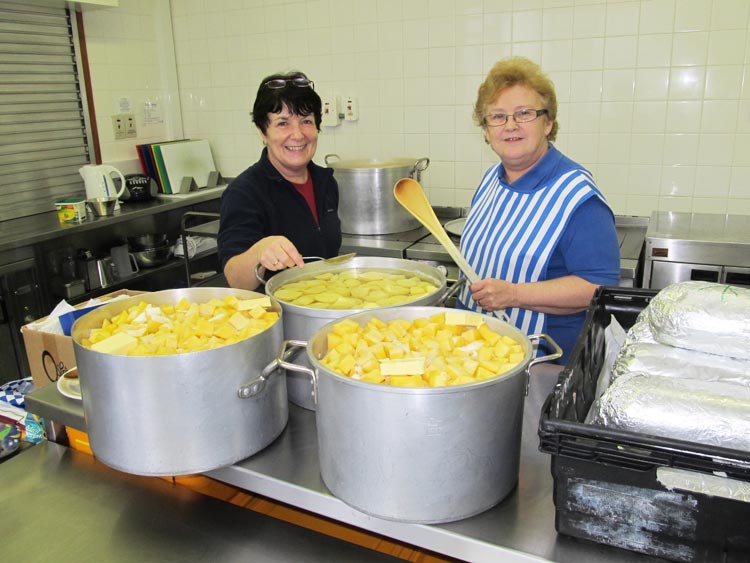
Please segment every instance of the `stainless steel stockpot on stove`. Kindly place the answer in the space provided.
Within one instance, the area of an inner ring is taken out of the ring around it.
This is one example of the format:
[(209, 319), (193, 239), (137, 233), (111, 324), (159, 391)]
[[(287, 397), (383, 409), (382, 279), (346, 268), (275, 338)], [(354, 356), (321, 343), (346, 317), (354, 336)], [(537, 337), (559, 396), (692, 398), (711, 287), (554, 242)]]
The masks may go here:
[(429, 158), (412, 159), (404, 158), (383, 160), (373, 159), (361, 159), (341, 160), (337, 154), (329, 154), (325, 156), (325, 164), (334, 171), (334, 175), (339, 187), (339, 214), (342, 232), (349, 234), (372, 235), (396, 233), (418, 228), (420, 223), (393, 198), (393, 189), (396, 182), (402, 178), (409, 177), (420, 180), (421, 174), (429, 165)]
[[(561, 354), (559, 347), (546, 335), (527, 336), (516, 328), (494, 317), (485, 316), (485, 321), (494, 331), (511, 337), (522, 345), (525, 359), (511, 371), (495, 378), (475, 383), (448, 387), (424, 388), (397, 387), (363, 382), (335, 373), (320, 362), (327, 352), (327, 339), (336, 322), (324, 326), (307, 341), (285, 341), (282, 354), (295, 347), (305, 347), (311, 368), (281, 360), (281, 366), (307, 375), (313, 383), (317, 407), (316, 420), (321, 477), (331, 493), (360, 511), (384, 519), (417, 523), (442, 523), (463, 519), (482, 512), (499, 503), (515, 486), (518, 479), (524, 402), (528, 387), (529, 369), (534, 364), (558, 358)], [(364, 326), (373, 316), (382, 320), (427, 318), (446, 309), (436, 307), (402, 307), (361, 312), (345, 318)], [(545, 339), (557, 352), (534, 360), (534, 342)]]
[[(143, 301), (156, 305), (175, 304), (183, 298), (198, 303), (233, 295), (239, 298), (256, 298), (262, 295), (249, 291), (224, 288), (189, 288), (143, 294), (104, 305), (79, 318), (73, 325), (72, 335), (80, 381), (84, 412), (91, 448), (96, 458), (115, 469), (141, 475), (180, 475), (204, 472), (242, 460), (266, 447), (282, 432), (288, 421), (286, 382), (276, 356), (283, 340), (282, 318), (262, 333), (238, 342), (210, 350), (160, 356), (129, 356), (101, 353), (82, 346), (80, 341), (104, 321)], [(282, 314), (279, 304), (272, 300), (272, 308)]]

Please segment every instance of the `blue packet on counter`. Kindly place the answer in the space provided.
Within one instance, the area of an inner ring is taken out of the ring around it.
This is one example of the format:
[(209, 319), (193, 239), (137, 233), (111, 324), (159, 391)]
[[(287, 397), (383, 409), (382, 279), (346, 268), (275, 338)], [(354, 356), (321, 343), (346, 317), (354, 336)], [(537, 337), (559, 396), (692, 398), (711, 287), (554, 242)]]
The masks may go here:
[(100, 303), (102, 304), (92, 305), (92, 306), (62, 314), (58, 318), (64, 334), (66, 336), (71, 336), (71, 332), (73, 324), (78, 318), (95, 309), (107, 303)]

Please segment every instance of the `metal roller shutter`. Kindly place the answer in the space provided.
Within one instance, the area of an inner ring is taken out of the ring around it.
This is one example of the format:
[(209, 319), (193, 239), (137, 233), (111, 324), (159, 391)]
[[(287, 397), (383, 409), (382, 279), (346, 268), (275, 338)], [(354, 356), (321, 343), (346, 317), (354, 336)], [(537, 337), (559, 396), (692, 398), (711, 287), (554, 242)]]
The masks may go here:
[(0, 221), (51, 211), (55, 209), (54, 202), (65, 197), (85, 195), (78, 168), (90, 162), (84, 107), (76, 63), (75, 45), (70, 13), (61, 3), (59, 7), (33, 2), (0, 2)]

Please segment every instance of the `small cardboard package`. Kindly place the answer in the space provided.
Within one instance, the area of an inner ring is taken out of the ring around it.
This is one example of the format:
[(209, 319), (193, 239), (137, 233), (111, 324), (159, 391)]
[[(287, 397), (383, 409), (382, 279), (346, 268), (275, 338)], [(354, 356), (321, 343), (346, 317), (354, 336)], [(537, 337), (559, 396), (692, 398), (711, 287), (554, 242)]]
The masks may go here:
[[(40, 319), (21, 328), (28, 361), (33, 382), (36, 390), (58, 380), (60, 375), (76, 365), (72, 338), (68, 336), (35, 330), (33, 327), (45, 319)], [(123, 289), (98, 297), (99, 301), (108, 301), (121, 295), (134, 296), (145, 292)], [(76, 308), (86, 307), (87, 303), (80, 303)]]

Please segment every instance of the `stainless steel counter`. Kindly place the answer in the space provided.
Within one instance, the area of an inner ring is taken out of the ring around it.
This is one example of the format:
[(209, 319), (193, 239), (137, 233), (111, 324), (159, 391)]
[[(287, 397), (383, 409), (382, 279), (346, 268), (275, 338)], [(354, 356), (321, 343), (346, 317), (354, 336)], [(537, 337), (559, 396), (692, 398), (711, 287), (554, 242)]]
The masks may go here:
[(89, 214), (87, 220), (79, 224), (60, 224), (56, 211), (0, 222), (0, 252), (21, 247), (27, 247), (42, 242), (71, 234), (76, 234), (163, 212), (190, 206), (215, 199), (221, 196), (221, 190), (214, 189), (209, 191), (197, 192), (193, 195), (172, 200), (155, 199), (147, 202), (129, 203), (121, 203), (121, 209), (112, 216), (104, 217), (94, 217)]
[(676, 282), (691, 280), (715, 282), (750, 287), (750, 216), (739, 215), (656, 211), (651, 214), (650, 223), (646, 235), (644, 277), (643, 286), (659, 289)]
[(401, 560), (194, 492), (163, 479), (132, 476), (109, 468), (87, 455), (51, 442), (45, 442), (25, 450), (2, 463), (2, 490), (0, 494), (3, 526), (2, 557), (4, 561), (76, 562), (97, 561), (132, 563), (173, 561), (211, 563), (218, 561), (247, 561), (271, 563), (306, 562), (334, 562), (349, 563), (353, 561), (394, 562)]
[[(550, 457), (538, 450), (537, 428), (542, 405), (556, 380), (559, 366), (539, 366), (532, 375), (530, 389), (525, 405), (520, 474), (518, 487), (497, 506), (477, 516), (454, 523), (439, 525), (426, 525), (399, 523), (372, 517), (355, 510), (333, 496), (328, 492), (319, 475), (317, 440), (314, 413), (290, 404), (290, 422), (280, 437), (266, 449), (247, 459), (230, 466), (206, 473), (210, 477), (255, 493), (382, 535), (459, 559), (475, 562), (510, 563), (552, 561), (563, 563), (654, 563), (662, 560), (561, 535), (555, 532), (555, 510), (552, 499), (553, 482), (550, 471)], [(28, 394), (26, 401), (28, 410), (49, 419), (65, 420), (70, 426), (86, 431), (81, 403), (62, 397), (52, 385)]]

